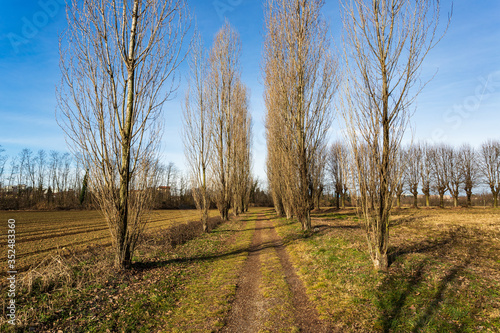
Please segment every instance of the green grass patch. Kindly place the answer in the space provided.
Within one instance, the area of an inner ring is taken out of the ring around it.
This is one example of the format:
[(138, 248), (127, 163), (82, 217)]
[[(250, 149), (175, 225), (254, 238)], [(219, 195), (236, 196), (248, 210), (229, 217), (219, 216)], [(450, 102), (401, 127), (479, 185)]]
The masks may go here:
[[(300, 330), (294, 325), (293, 303), (292, 294), (290, 290), (280, 261), (276, 251), (273, 247), (263, 249), (260, 256), (261, 266), (261, 281), (259, 286), (260, 292), (264, 299), (267, 307), (266, 311), (266, 315), (263, 328), (258, 332), (297, 332)], [(267, 232), (263, 236), (263, 242), (266, 243), (269, 239), (271, 233)]]
[[(226, 247), (219, 243), (225, 250), (221, 251), (216, 249), (218, 245), (212, 242), (203, 243), (199, 241), (194, 244), (187, 243), (183, 246), (185, 251), (195, 256), (205, 256), (207, 260), (199, 260), (189, 264), (193, 271), (178, 297), (179, 301), (171, 312), (165, 314), (163, 319), (166, 323), (165, 330), (175, 332), (209, 332), (224, 325), (224, 319), (230, 309), (230, 302), (234, 299), (239, 273), (248, 255), (247, 250), (250, 244), (254, 230), (255, 222), (255, 216), (253, 216), (244, 223), (239, 222), (235, 241)], [(226, 235), (224, 232), (218, 235)]]

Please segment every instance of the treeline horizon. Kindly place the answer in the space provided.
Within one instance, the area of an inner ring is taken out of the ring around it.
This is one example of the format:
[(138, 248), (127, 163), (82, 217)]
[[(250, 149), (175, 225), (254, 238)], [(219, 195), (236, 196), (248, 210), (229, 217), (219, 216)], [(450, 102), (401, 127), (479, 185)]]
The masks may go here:
[[(28, 148), (22, 149), (18, 154), (11, 156), (4, 154), (5, 151), (0, 144), (0, 210), (17, 210), (28, 209), (32, 210), (99, 209), (92, 198), (92, 193), (88, 188), (83, 192), (86, 169), (81, 160), (66, 152), (40, 149), (35, 152)], [(155, 209), (192, 209), (196, 208), (189, 179), (185, 171), (181, 170), (172, 162), (168, 162), (159, 168), (160, 179), (154, 206)], [(260, 206), (271, 205), (266, 191), (262, 189), (261, 184), (257, 181), (252, 184), (251, 195), (251, 203)], [(210, 209), (216, 208), (215, 203), (211, 202)]]
[[(442, 143), (419, 142), (412, 144), (402, 145), (400, 159), (407, 162), (402, 172), (402, 180), (395, 189), (395, 207), (404, 205), (416, 207), (431, 206), (489, 206), (498, 207), (498, 196), (500, 192), (500, 139), (487, 139), (482, 144), (474, 146), (469, 144), (453, 145)], [(82, 199), (82, 189), (85, 176), (85, 168), (79, 160), (67, 152), (40, 149), (36, 153), (26, 147), (16, 155), (11, 156), (4, 154), (5, 150), (0, 145), (0, 210), (32, 209), (37, 210), (80, 209), (99, 209), (92, 203), (91, 192), (87, 190), (85, 195)], [(323, 180), (318, 182), (317, 199), (314, 203), (315, 207), (323, 206), (339, 208), (356, 206), (356, 190), (352, 171), (355, 171), (349, 146), (345, 141), (337, 140), (329, 145), (324, 154), (322, 170)], [(189, 177), (172, 162), (168, 162), (160, 168), (160, 187), (170, 187), (168, 192), (158, 189), (154, 209), (196, 209)], [(261, 184), (258, 176), (252, 185), (250, 204), (257, 206), (273, 206), (272, 198), (268, 186)], [(210, 209), (216, 208), (215, 202), (210, 202)]]
[[(476, 203), (480, 195), (484, 205), (487, 203), (498, 208), (498, 196), (500, 188), (500, 140), (487, 139), (478, 148), (466, 143), (456, 147), (451, 144), (419, 142), (412, 144), (402, 145), (397, 153), (399, 181), (393, 189), (395, 202), (395, 206), (401, 207), (403, 198), (411, 197), (411, 201), (405, 199), (405, 203), (414, 207), (425, 206), (439, 206), (444, 208), (446, 199), (451, 200), (454, 207), (462, 206), (473, 206), (473, 198)], [(346, 196), (358, 198), (360, 189), (356, 187), (357, 181), (356, 168), (352, 159), (352, 148), (346, 143), (342, 141), (336, 141), (327, 148), (324, 157), (324, 162), (330, 183), (331, 190), (335, 195), (335, 204), (338, 208), (345, 206)], [(460, 197), (466, 201), (459, 203)]]

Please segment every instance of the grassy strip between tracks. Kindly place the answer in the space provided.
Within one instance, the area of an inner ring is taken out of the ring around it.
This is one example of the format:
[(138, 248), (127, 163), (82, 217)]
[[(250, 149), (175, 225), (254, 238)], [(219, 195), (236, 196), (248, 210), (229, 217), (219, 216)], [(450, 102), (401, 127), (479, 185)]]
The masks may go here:
[[(263, 250), (261, 254), (261, 269), (262, 279), (259, 288), (261, 293), (269, 307), (266, 312), (267, 314), (264, 324), (264, 329), (260, 332), (299, 332), (299, 328), (295, 326), (293, 308), (292, 294), (286, 279), (284, 271), (275, 248), (269, 247)], [(265, 244), (270, 241), (270, 233), (266, 232), (263, 237), (263, 243)]]

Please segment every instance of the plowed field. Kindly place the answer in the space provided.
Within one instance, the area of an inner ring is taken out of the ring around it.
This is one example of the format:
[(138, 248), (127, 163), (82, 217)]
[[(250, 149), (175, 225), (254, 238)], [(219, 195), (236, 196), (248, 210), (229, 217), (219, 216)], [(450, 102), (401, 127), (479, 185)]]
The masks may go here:
[[(52, 252), (62, 248), (73, 249), (83, 249), (89, 245), (111, 246), (110, 234), (106, 223), (99, 211), (71, 211), (39, 212), (1, 211), (0, 216), (0, 230), (2, 236), (0, 240), (0, 267), (5, 267), (7, 256), (6, 243), (7, 220), (16, 219), (16, 269), (22, 271), (37, 264)], [(177, 223), (183, 223), (198, 219), (199, 213), (195, 210), (164, 210), (160, 211), (154, 211), (145, 229), (151, 231), (169, 227)], [(211, 210), (209, 216), (215, 216), (218, 212)]]

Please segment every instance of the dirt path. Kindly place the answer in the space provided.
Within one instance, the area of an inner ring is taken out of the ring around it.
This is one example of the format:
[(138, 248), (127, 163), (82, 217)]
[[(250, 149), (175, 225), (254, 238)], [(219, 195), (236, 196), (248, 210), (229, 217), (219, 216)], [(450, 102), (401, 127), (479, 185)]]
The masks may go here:
[(317, 311), (308, 299), (303, 285), (290, 261), (285, 248), (271, 221), (262, 214), (259, 214), (255, 226), (255, 231), (249, 251), (249, 255), (246, 262), (237, 285), (236, 297), (222, 332), (252, 332), (267, 331), (271, 332), (280, 331), (311, 332), (330, 332), (329, 328), (318, 319)]
[(252, 243), (249, 249), (249, 254), (237, 285), (236, 298), (229, 315), (228, 323), (222, 332), (252, 332), (255, 328), (255, 324), (260, 322), (262, 311), (262, 301), (254, 291), (258, 289), (260, 280), (260, 274), (256, 274), (259, 270), (260, 263), (259, 252), (259, 248), (261, 241), (261, 233), (262, 221), (258, 219), (255, 226), (255, 231), (252, 239)]

